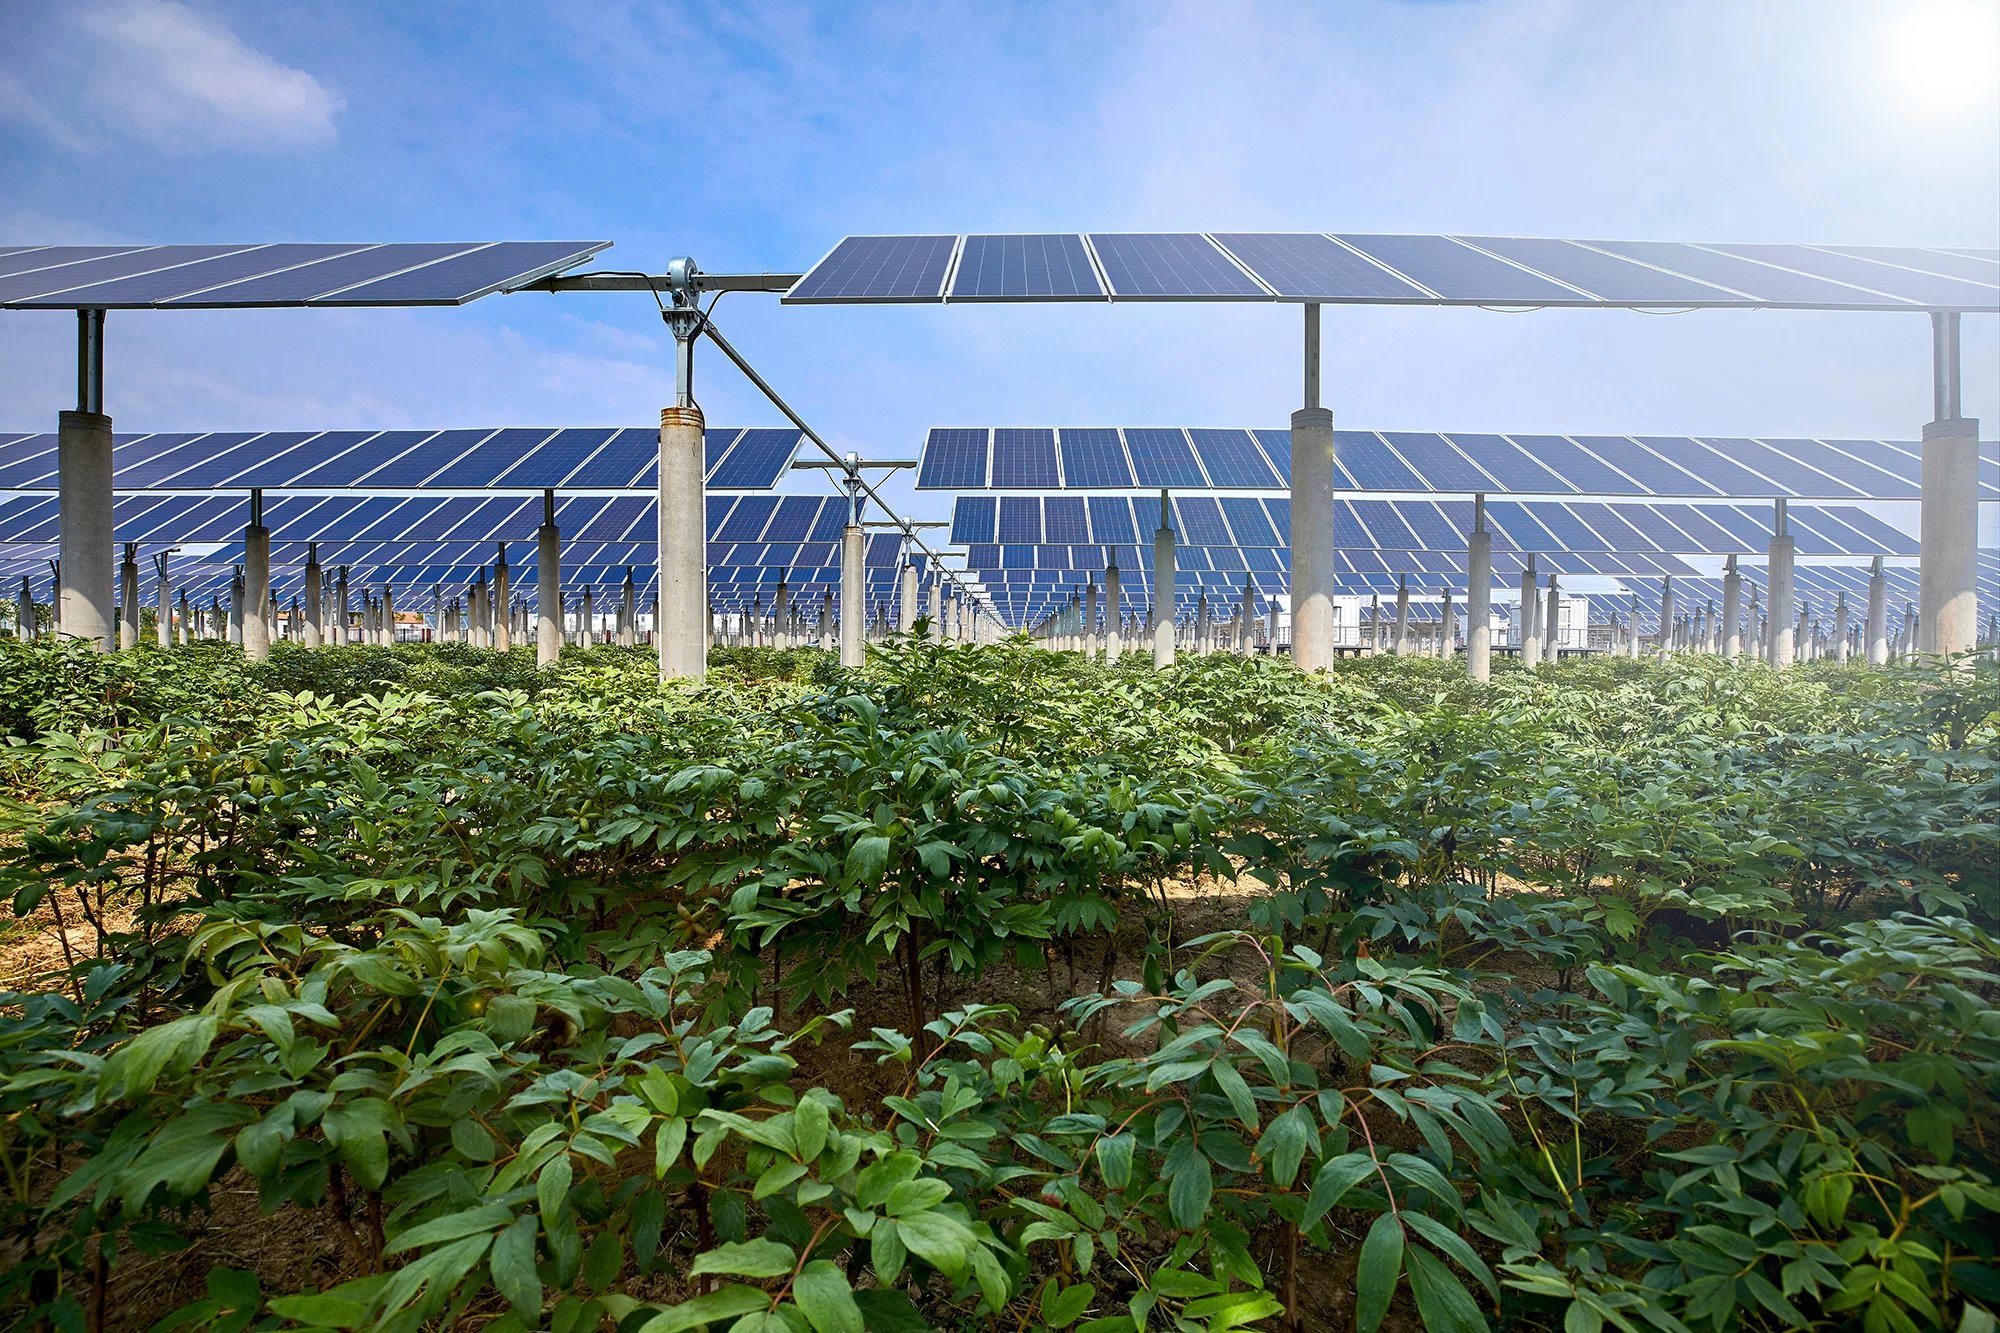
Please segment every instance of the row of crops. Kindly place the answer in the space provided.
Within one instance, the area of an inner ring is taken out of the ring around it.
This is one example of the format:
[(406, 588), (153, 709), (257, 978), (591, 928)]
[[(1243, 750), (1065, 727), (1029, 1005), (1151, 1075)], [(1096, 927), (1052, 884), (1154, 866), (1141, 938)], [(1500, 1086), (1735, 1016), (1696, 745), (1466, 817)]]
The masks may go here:
[(972, 649), (897, 640), (848, 673), (816, 651), (720, 650), (706, 685), (662, 690), (644, 651), (582, 650), (554, 669), (461, 647), (286, 650), (256, 665), (220, 644), (109, 657), (37, 644), (0, 649), (1, 872), (14, 914), (0, 943), (0, 1317), (41, 1328), (741, 1330), (1384, 1328), (1625, 1330), (1993, 1328), (2000, 1232), (2000, 674), (1592, 661), (1470, 685), (1453, 663), (1370, 658), (1309, 681), (1284, 662), (1219, 656), (1113, 669), (1018, 644)]

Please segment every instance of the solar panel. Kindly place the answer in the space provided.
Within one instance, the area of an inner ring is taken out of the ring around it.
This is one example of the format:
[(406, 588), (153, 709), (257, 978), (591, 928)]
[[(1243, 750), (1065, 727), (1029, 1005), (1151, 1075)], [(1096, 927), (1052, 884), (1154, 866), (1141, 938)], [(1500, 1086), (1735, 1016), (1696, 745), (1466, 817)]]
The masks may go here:
[(940, 298), (959, 237), (949, 235), (853, 236), (844, 239), (787, 293), (785, 302), (903, 300)]
[(1180, 429), (1160, 428), (1126, 428), (1124, 433), (1138, 486), (1145, 488), (1204, 488), (1207, 484), (1184, 432)]
[(1712, 450), (1768, 477), (1779, 486), (1801, 496), (1848, 498), (1858, 495), (1855, 489), (1822, 474), (1792, 457), (1748, 438), (1713, 438), (1702, 440)]
[(1216, 233), (1213, 237), (1280, 296), (1331, 301), (1428, 301), (1426, 292), (1321, 233)]
[(2000, 296), (2000, 288), (1896, 267), (1827, 250), (1797, 245), (1763, 244), (1730, 244), (1711, 247), (1723, 252), (1839, 281), (1888, 296), (1899, 296), (1930, 307), (1949, 308), (1961, 306), (1975, 308), (1990, 305)]
[(994, 431), (991, 478), (990, 484), (995, 488), (1053, 488), (1059, 484), (1054, 430), (1049, 429), (998, 428)]
[[(1569, 438), (1576, 444), (1628, 476), (1637, 484), (1639, 493), (1670, 495), (1707, 495), (1720, 493), (1703, 479), (1700, 463), (1690, 462), (1686, 468), (1677, 466), (1664, 454), (1628, 437), (1613, 436), (1580, 435)], [(1699, 452), (1682, 448), (1679, 453)]]
[[(1835, 451), (1852, 457), (1902, 480), (1903, 488), (1884, 487), (1883, 498), (1896, 498), (1921, 494), (1921, 466), (1913, 447), (1895, 448), (1889, 442), (1858, 440), (1826, 439), (1819, 442)], [(1982, 450), (1988, 447), (1982, 442)]]
[(1234, 535), (1236, 545), (1245, 547), (1274, 546), (1278, 544), (1277, 534), (1263, 505), (1255, 499), (1244, 497), (1222, 497), (1219, 502), (1224, 515)]
[(1136, 545), (1139, 539), (1130, 501), (1123, 497), (1089, 497), (1088, 504), (1092, 535), (1095, 542), (1110, 545)]
[(1117, 430), (1103, 428), (1066, 428), (1057, 433), (1064, 486), (1072, 488), (1131, 488), (1134, 484), (1133, 473)]
[(1076, 545), (1088, 544), (1091, 539), (1083, 497), (1050, 496), (1043, 501), (1044, 540), (1049, 544)]
[(463, 242), (419, 245), (298, 244), (125, 247), (53, 247), (8, 259), (23, 261), (0, 279), (0, 304), (14, 307), (99, 308), (225, 307), (259, 305), (404, 305), (459, 304), (493, 292), (514, 289), (575, 265), (606, 248), (609, 242)]
[(1533, 274), (1446, 236), (1405, 236), (1370, 234), (1341, 234), (1337, 238), (1376, 259), (1442, 297), (1498, 302), (1567, 303), (1587, 302), (1589, 298), (1537, 274)]
[(1734, 294), (1679, 275), (1650, 268), (1634, 260), (1612, 256), (1566, 240), (1470, 236), (1461, 238), (1490, 252), (1525, 265), (1607, 301), (1684, 305), (1716, 302), (1736, 305), (1741, 299)]
[(1375, 432), (1336, 430), (1335, 452), (1341, 466), (1350, 474), (1358, 488), (1365, 491), (1423, 491), (1428, 489), (1421, 478), (1391, 450)]
[(1586, 244), (1733, 290), (1759, 301), (1807, 306), (1874, 308), (1908, 308), (1908, 303), (1891, 297), (1880, 296), (1821, 278), (1797, 274), (1711, 249), (1682, 243), (1649, 241), (1620, 242), (1592, 241)]
[(1206, 237), (1196, 233), (1091, 233), (1090, 239), (1115, 298), (1195, 299), (1214, 298), (1268, 298), (1269, 293), (1234, 264)]
[(710, 473), (707, 485), (721, 489), (769, 489), (789, 470), (803, 437), (799, 430), (780, 428), (752, 428), (745, 430), (732, 449)]
[(950, 300), (1057, 300), (1067, 298), (1101, 299), (1104, 293), (1080, 237), (1075, 234), (1042, 234), (1034, 235), (967, 235), (951, 285)]
[(2000, 288), (2000, 264), (1989, 258), (1978, 258), (1970, 253), (1908, 247), (1874, 246), (1839, 246), (1835, 247), (1813, 247), (1834, 253), (1876, 260), (1883, 263)]
[(1530, 493), (1563, 493), (1576, 489), (1560, 476), (1504, 435), (1453, 433), (1447, 437), (1483, 471), (1493, 478), (1500, 490)]
[(1569, 505), (1570, 511), (1597, 534), (1606, 549), (1630, 553), (1638, 553), (1657, 548), (1656, 544), (1621, 516), (1620, 507), (1594, 502), (1573, 501)]
[(571, 488), (631, 488), (642, 477), (657, 466), (658, 434), (656, 429), (626, 428), (618, 431), (565, 479), (564, 486)]
[(1276, 489), (1282, 484), (1266, 456), (1246, 430), (1191, 428), (1188, 433), (1193, 446), (1213, 486), (1220, 488)]
[(1654, 452), (1677, 463), (1683, 471), (1698, 479), (1680, 487), (1680, 493), (1707, 495), (1711, 492), (1725, 496), (1754, 497), (1774, 496), (1783, 492), (1783, 488), (1747, 469), (1724, 452), (1711, 447), (1709, 443), (1684, 437), (1647, 437), (1639, 437), (1639, 442)]
[(1442, 435), (1402, 432), (1381, 432), (1382, 436), (1430, 487), (1438, 490), (1475, 492), (1499, 490), (1490, 476), (1469, 460)]
[(1041, 506), (1038, 498), (1009, 496), (1000, 498), (998, 522), (998, 539), (1002, 544), (1041, 543)]
[(1757, 441), (1760, 445), (1834, 478), (1870, 498), (1919, 497), (1920, 487), (1896, 474), (1813, 439), (1764, 439)]
[(988, 478), (989, 434), (988, 429), (934, 428), (929, 431), (923, 451), (917, 484), (919, 489), (969, 489), (985, 487)]
[(1176, 497), (1174, 504), (1177, 516), (1176, 527), (1181, 539), (1192, 546), (1227, 546), (1233, 539), (1223, 520), (1221, 510), (1213, 497)]
[(1281, 431), (1252, 430), (1252, 437), (1263, 450), (1283, 485), (1289, 487), (1291, 480), (1291, 438), (1289, 430)]
[(961, 496), (955, 501), (950, 541), (954, 544), (996, 542), (997, 501), (991, 496)]
[(1509, 437), (1526, 452), (1565, 479), (1575, 490), (1587, 494), (1621, 495), (1644, 494), (1644, 489), (1565, 437), (1545, 435), (1518, 435)]
[(1489, 523), (1506, 533), (1512, 546), (1520, 552), (1544, 552), (1560, 549), (1561, 543), (1533, 517), (1529, 507), (1518, 502), (1489, 500), (1487, 507)]

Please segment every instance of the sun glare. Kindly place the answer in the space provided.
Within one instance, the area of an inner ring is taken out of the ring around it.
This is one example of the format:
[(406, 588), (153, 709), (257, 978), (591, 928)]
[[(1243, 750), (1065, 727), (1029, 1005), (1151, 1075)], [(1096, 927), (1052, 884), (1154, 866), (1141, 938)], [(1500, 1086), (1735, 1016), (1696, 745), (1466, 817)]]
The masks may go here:
[(1953, 120), (1988, 111), (1994, 106), (1996, 84), (2000, 84), (2000, 0), (1922, 0), (1889, 6), (1882, 56), (1895, 94), (1913, 115), (1928, 120)]

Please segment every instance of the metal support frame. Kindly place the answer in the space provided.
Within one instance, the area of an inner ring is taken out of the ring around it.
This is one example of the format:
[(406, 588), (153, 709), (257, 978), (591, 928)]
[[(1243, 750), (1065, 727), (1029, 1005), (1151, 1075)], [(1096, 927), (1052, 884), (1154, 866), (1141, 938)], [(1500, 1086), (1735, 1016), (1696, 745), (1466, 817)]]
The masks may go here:
[(80, 309), (76, 312), (78, 317), (77, 380), (77, 410), (99, 414), (103, 413), (105, 309)]

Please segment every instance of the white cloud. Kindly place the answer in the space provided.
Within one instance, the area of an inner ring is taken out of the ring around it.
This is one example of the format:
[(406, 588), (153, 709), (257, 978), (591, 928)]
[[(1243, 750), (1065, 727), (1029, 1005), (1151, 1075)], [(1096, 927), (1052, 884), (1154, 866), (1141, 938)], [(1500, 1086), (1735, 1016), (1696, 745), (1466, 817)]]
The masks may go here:
[(337, 138), (336, 118), (346, 105), (340, 95), (306, 71), (286, 65), (249, 46), (223, 25), (173, 0), (142, 0), (86, 16), (84, 25), (105, 44), (96, 63), (96, 98), (115, 109), (129, 130), (171, 153), (223, 149), (280, 151), (327, 145)]
[(67, 121), (16, 77), (0, 73), (0, 120), (24, 123), (43, 133), (57, 146), (69, 151), (86, 151), (91, 145), (89, 140), (72, 128)]

